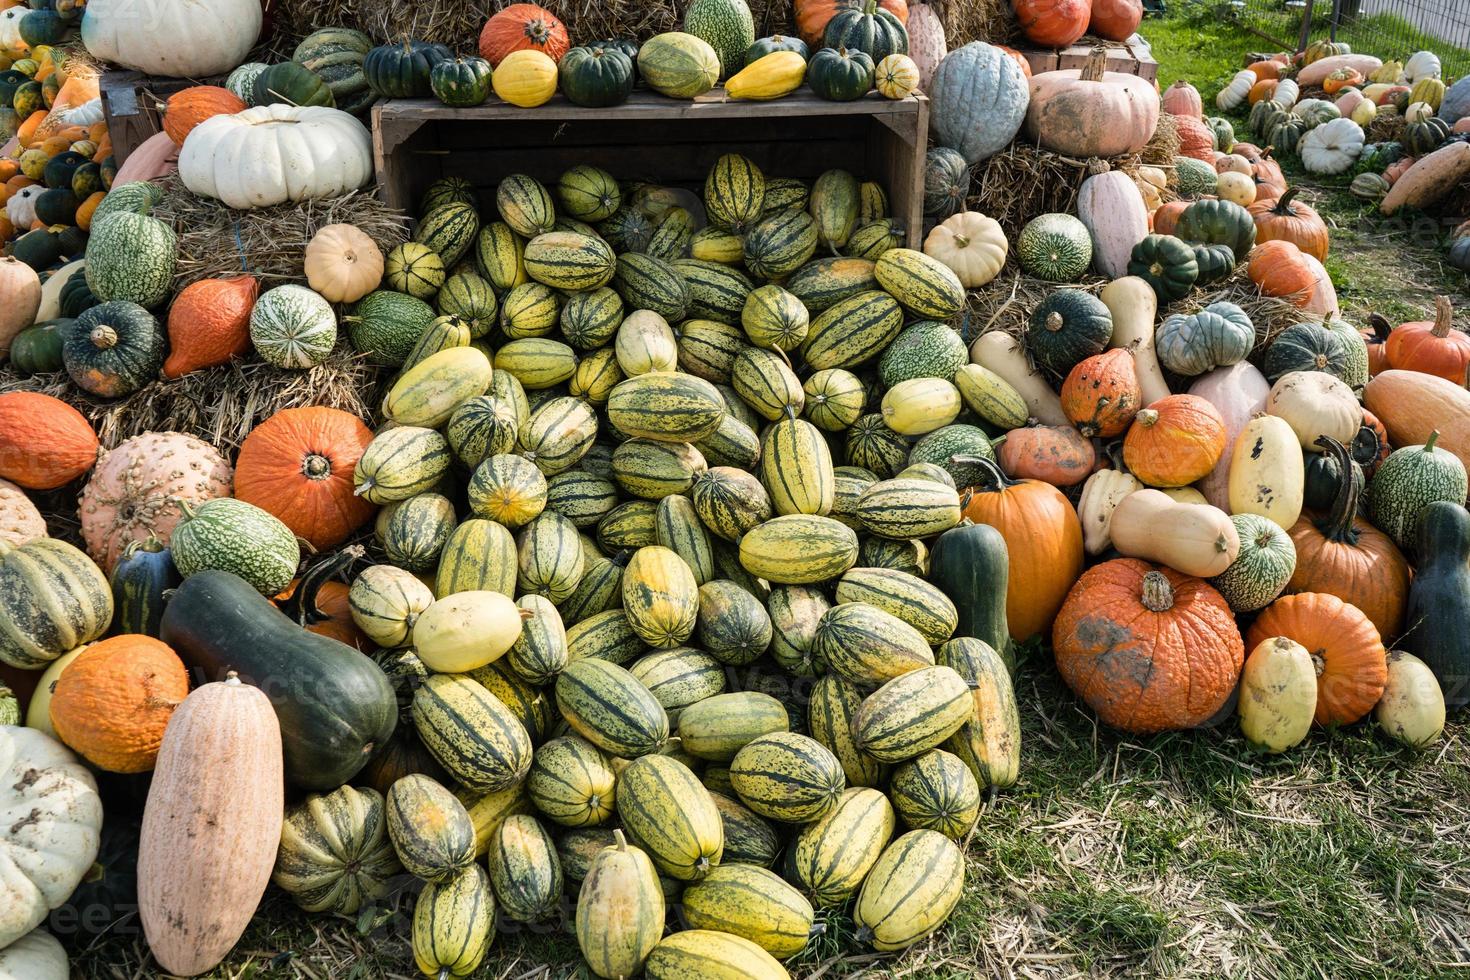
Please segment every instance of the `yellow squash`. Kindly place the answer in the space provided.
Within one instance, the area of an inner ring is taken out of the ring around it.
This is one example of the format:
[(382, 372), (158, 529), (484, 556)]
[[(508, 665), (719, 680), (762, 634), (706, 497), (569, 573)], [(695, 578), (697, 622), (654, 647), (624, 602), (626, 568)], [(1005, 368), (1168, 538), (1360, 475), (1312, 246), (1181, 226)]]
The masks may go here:
[(746, 100), (768, 100), (780, 98), (790, 94), (800, 87), (804, 81), (807, 63), (800, 54), (790, 51), (778, 51), (761, 57), (730, 78), (726, 84), (726, 91), (730, 98)]

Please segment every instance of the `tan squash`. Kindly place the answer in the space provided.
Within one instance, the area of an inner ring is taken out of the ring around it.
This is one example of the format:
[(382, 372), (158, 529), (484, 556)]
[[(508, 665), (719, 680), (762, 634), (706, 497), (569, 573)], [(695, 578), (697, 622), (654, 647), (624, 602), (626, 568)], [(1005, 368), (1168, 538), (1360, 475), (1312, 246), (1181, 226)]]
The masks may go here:
[(1231, 514), (1256, 514), (1264, 517), (1289, 531), (1300, 517), (1303, 503), (1305, 472), (1301, 447), (1295, 431), (1285, 419), (1260, 413), (1247, 424), (1234, 444), (1229, 480), (1229, 510)]
[(15, 336), (34, 323), (41, 301), (42, 287), (38, 275), (30, 266), (16, 258), (6, 256), (0, 259), (0, 360), (4, 359)]
[(1318, 694), (1315, 666), (1307, 649), (1287, 637), (1272, 637), (1259, 644), (1247, 658), (1242, 673), (1238, 710), (1242, 732), (1251, 745), (1270, 754), (1282, 753), (1300, 743), (1309, 733), (1315, 714)]
[(1111, 547), (1111, 524), (1114, 511), (1119, 503), (1128, 496), (1144, 488), (1143, 484), (1132, 475), (1118, 469), (1103, 469), (1093, 474), (1084, 485), (1076, 507), (1082, 526), (1085, 549), (1089, 555), (1099, 556)]
[(211, 970), (229, 953), (254, 915), (273, 871), (283, 818), (283, 766), (279, 725), (269, 699), (259, 690), (233, 678), (203, 685), (188, 696), (173, 714), (165, 732), (144, 811), (137, 865), (139, 914), (149, 946), (161, 966), (168, 972), (190, 977)]
[(1040, 373), (1034, 370), (1026, 356), (1025, 347), (1009, 334), (1002, 331), (993, 331), (983, 335), (971, 346), (972, 361), (993, 372), (1009, 384), (1025, 399), (1028, 410), (1035, 419), (1046, 425), (1065, 426), (1070, 424), (1058, 396)]
[(1157, 297), (1151, 286), (1140, 277), (1127, 276), (1114, 281), (1102, 289), (1099, 296), (1111, 312), (1114, 326), (1110, 347), (1128, 350), (1133, 353), (1135, 370), (1144, 404), (1150, 404), (1172, 394), (1154, 351), (1155, 320), (1157, 313)]
[[(1316, 441), (1324, 435), (1346, 445), (1352, 443), (1363, 423), (1362, 408), (1353, 392), (1343, 381), (1325, 372), (1305, 371), (1286, 374), (1277, 381), (1267, 399), (1266, 413), (1285, 420), (1295, 433), (1302, 447), (1308, 451), (1320, 453), (1324, 450)], [(1440, 446), (1446, 449), (1445, 440), (1441, 437)], [(1426, 378), (1420, 374), (1413, 374), (1414, 378)], [(1396, 441), (1398, 445), (1414, 444)]]
[(1096, 48), (1082, 68), (1039, 73), (1030, 80), (1030, 100), (1023, 126), (1028, 139), (1052, 151), (1079, 158), (1116, 156), (1138, 152), (1153, 135), (1160, 113), (1160, 97), (1154, 85), (1137, 76), (1106, 71), (1107, 55), (1104, 49)]
[(1470, 143), (1454, 142), (1433, 151), (1415, 161), (1393, 183), (1389, 191), (1380, 203), (1380, 211), (1387, 216), (1405, 207), (1422, 209), (1444, 197), (1466, 174), (1470, 174)]
[(1389, 651), (1387, 658), (1388, 680), (1382, 696), (1375, 710), (1375, 718), (1387, 734), (1406, 745), (1422, 749), (1441, 740), (1446, 717), (1446, 708), (1440, 685), (1433, 672), (1423, 661), (1405, 651)]
[(1365, 406), (1386, 426), (1391, 443), (1396, 446), (1424, 445), (1432, 432), (1439, 431), (1436, 447), (1452, 453), (1470, 468), (1470, 391), (1445, 379), (1413, 371), (1386, 370), (1370, 380), (1364, 391)]
[(47, 537), (47, 528), (43, 516), (22, 488), (7, 480), (0, 479), (0, 541), (13, 547), (18, 547), (38, 538)]
[(1112, 543), (1120, 554), (1164, 564), (1184, 574), (1205, 578), (1221, 574), (1236, 559), (1240, 546), (1237, 530), (1227, 514), (1212, 506), (1177, 502), (1160, 491), (1145, 489), (1129, 495), (1114, 509), (1111, 526)]

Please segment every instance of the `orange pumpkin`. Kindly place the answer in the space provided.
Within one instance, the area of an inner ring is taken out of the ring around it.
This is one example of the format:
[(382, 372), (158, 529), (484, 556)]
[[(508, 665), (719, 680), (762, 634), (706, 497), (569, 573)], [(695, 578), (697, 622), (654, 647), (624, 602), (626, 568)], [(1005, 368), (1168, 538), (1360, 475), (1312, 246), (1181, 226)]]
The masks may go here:
[(1360, 331), (1368, 350), (1370, 376), (1376, 376), (1383, 371), (1391, 368), (1387, 356), (1387, 341), (1392, 328), (1386, 318), (1375, 312), (1369, 315), (1369, 327)]
[(0, 184), (15, 176), (20, 172), (18, 160), (6, 158), (0, 158)]
[(1202, 120), (1193, 117), (1177, 116), (1174, 121), (1180, 144), (1179, 155), (1191, 157), (1213, 165), (1215, 160), (1214, 136), (1211, 130)]
[(30, 148), (36, 140), (37, 131), (44, 122), (48, 114), (45, 110), (37, 110), (28, 116), (26, 120), (17, 128), (15, 138), (21, 147)]
[(1248, 101), (1250, 105), (1272, 98), (1279, 83), (1276, 78), (1265, 78), (1256, 82), (1248, 92)]
[(1267, 58), (1250, 63), (1246, 69), (1250, 71), (1260, 80), (1275, 80), (1280, 78), (1280, 64)]
[(1091, 10), (1091, 0), (1013, 0), (1012, 5), (1023, 32), (1029, 40), (1041, 46), (1054, 48), (1067, 47), (1079, 39), (1086, 31), (1090, 20)]
[(1032, 70), (1029, 61), (1024, 54), (1015, 48), (1002, 45), (996, 45), (997, 48), (1011, 57), (1018, 65), (1021, 69), (1024, 77), (1029, 80), (1032, 76)]
[(1284, 636), (1304, 646), (1313, 658), (1318, 680), (1318, 695), (1315, 719), (1320, 725), (1351, 724), (1366, 716), (1380, 700), (1387, 681), (1386, 652), (1378, 631), (1363, 611), (1331, 594), (1301, 593), (1282, 597), (1264, 610), (1249, 630), (1245, 642), (1252, 649), (1271, 637)]
[(274, 598), (276, 603), (287, 616), (310, 632), (331, 638), (362, 651), (372, 650), (373, 644), (356, 626), (349, 604), (349, 587), (333, 577), (348, 568), (353, 561), (363, 556), (363, 549), (354, 545), (313, 564), (301, 578), (293, 580), (289, 587)]
[(998, 530), (1007, 544), (1010, 572), (1006, 598), (1008, 622), (1012, 637), (1021, 642), (1048, 629), (1083, 567), (1084, 555), (1082, 529), (1075, 508), (1056, 487), (1038, 480), (1012, 480), (993, 461), (976, 459), (983, 476), (980, 484), (971, 489), (963, 514), (975, 523), (989, 524)]
[(1378, 446), (1377, 454), (1372, 460), (1362, 464), (1366, 478), (1371, 478), (1380, 464), (1390, 455), (1393, 449), (1386, 427), (1382, 421), (1370, 411), (1363, 409), (1363, 428), (1372, 430), (1377, 440)]
[(1141, 406), (1142, 394), (1131, 352), (1121, 347), (1087, 358), (1072, 369), (1062, 386), (1060, 395), (1063, 411), (1084, 437), (1114, 438), (1125, 432)]
[(94, 213), (106, 195), (106, 191), (97, 191), (87, 197), (78, 208), (75, 217), (77, 227), (85, 231), (90, 229)]
[[(815, 51), (822, 43), (825, 30), (829, 22), (841, 11), (862, 5), (860, 0), (794, 0), (794, 14), (799, 36)], [(879, 0), (878, 8), (890, 12), (906, 25), (908, 16), (908, 0)]]
[(220, 86), (202, 85), (186, 88), (168, 98), (163, 119), (163, 128), (173, 142), (181, 146), (190, 131), (200, 123), (216, 115), (238, 113), (248, 107), (241, 99), (227, 89)]
[(320, 552), (341, 543), (374, 515), (375, 507), (354, 493), (353, 471), (373, 435), (360, 419), (344, 411), (326, 407), (306, 407), (282, 410), (258, 425), (243, 442), (235, 471), (235, 496), (273, 514)]
[(1361, 86), (1364, 81), (1363, 75), (1355, 69), (1348, 67), (1336, 69), (1324, 79), (1322, 87), (1327, 94), (1332, 95), (1339, 93), (1344, 88)]
[(1072, 487), (1084, 481), (1092, 472), (1096, 463), (1096, 453), (1090, 440), (1070, 426), (1046, 426), (1038, 425), (1011, 430), (999, 447), (997, 457), (1004, 471), (1013, 478), (1040, 480), (1057, 487)]
[(1264, 295), (1289, 299), (1294, 305), (1303, 306), (1309, 301), (1317, 285), (1316, 275), (1301, 251), (1294, 243), (1283, 240), (1273, 240), (1256, 245), (1251, 251), (1247, 267), (1248, 275)]
[(1136, 32), (1143, 16), (1142, 0), (1091, 0), (1091, 9), (1088, 32), (1102, 38), (1118, 42), (1126, 41)]
[[(1257, 180), (1281, 187), (1284, 194), (1287, 182), (1279, 164), (1271, 155), (1272, 148), (1268, 147), (1265, 151), (1257, 154), (1257, 158), (1252, 160), (1254, 167), (1254, 175)], [(1236, 153), (1240, 153), (1240, 143), (1231, 150)]]
[(1261, 179), (1257, 177), (1255, 185), (1255, 200), (1251, 203), (1266, 206), (1273, 206), (1285, 192), (1287, 188), (1283, 185)]
[(1161, 108), (1166, 113), (1177, 116), (1199, 117), (1203, 115), (1203, 103), (1199, 91), (1186, 80), (1181, 77), (1162, 93)]
[(99, 441), (90, 423), (73, 407), (51, 396), (34, 392), (14, 391), (0, 395), (0, 477), (31, 490), (47, 490), (59, 488), (86, 473), (97, 461)]
[(1464, 386), (1467, 380), (1467, 369), (1470, 365), (1470, 335), (1453, 327), (1453, 308), (1447, 296), (1436, 296), (1436, 316), (1434, 320), (1404, 323), (1391, 330), (1385, 342), (1388, 367), (1434, 375)]
[(1186, 486), (1210, 473), (1219, 462), (1226, 445), (1226, 427), (1219, 410), (1207, 400), (1188, 394), (1166, 396), (1138, 412), (1124, 439), (1124, 460), (1130, 471), (1148, 486), (1169, 488)]
[(503, 59), (514, 51), (536, 49), (557, 62), (569, 50), (570, 42), (567, 30), (560, 20), (542, 7), (529, 3), (512, 3), (491, 16), (483, 29), (479, 39), (479, 53), (494, 66), (498, 66)]
[(1244, 660), (1244, 646), (1228, 604), (1210, 584), (1166, 567), (1128, 558), (1101, 563), (1084, 574), (1071, 591), (1056, 620), (1052, 638), (1057, 666), (1065, 682), (1110, 726), (1142, 735), (1201, 726), (1218, 713), (1234, 691)]
[(166, 726), (174, 708), (190, 693), (187, 669), (169, 646), (145, 635), (125, 634), (95, 643), (69, 664), (55, 684), (50, 705), (50, 721), (62, 741), (101, 769), (121, 773), (143, 773), (153, 769)]
[(251, 349), (249, 318), (259, 291), (258, 281), (249, 275), (225, 279), (206, 279), (193, 283), (179, 293), (169, 311), (167, 327), (171, 351), (162, 368), (165, 378), (178, 378), (193, 371), (226, 363), (234, 357), (246, 355)]
[(1295, 200), (1300, 188), (1292, 187), (1273, 202), (1256, 201), (1247, 208), (1254, 217), (1257, 243), (1278, 240), (1290, 241), (1306, 253), (1314, 256), (1320, 261), (1326, 260), (1329, 244), (1329, 230), (1320, 215), (1309, 205)]
[(1163, 203), (1153, 214), (1154, 232), (1161, 235), (1172, 235), (1176, 229), (1178, 221), (1183, 212), (1193, 202), (1182, 200)]

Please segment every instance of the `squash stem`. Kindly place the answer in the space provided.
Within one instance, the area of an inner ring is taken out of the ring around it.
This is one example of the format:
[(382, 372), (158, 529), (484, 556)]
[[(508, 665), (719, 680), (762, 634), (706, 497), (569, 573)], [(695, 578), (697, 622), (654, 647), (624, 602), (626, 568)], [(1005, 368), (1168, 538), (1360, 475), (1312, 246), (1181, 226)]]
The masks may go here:
[(1336, 440), (1324, 435), (1316, 439), (1316, 444), (1324, 449), (1338, 464), (1341, 474), (1338, 491), (1328, 515), (1315, 526), (1330, 541), (1351, 546), (1357, 545), (1358, 533), (1354, 525), (1363, 484), (1363, 474), (1344, 445)]
[(1166, 576), (1157, 571), (1150, 571), (1143, 577), (1141, 601), (1145, 608), (1155, 613), (1166, 612), (1174, 606), (1174, 592)]
[(1441, 295), (1436, 297), (1436, 317), (1432, 331), (1432, 335), (1437, 338), (1447, 338), (1453, 325), (1453, 307), (1448, 297)]
[(1437, 429), (1432, 431), (1423, 448), (1424, 453), (1433, 453), (1440, 434)]
[(278, 606), (292, 621), (304, 627), (316, 624), (330, 618), (319, 610), (317, 599), (321, 586), (366, 553), (360, 545), (352, 545), (312, 565), (301, 578), (290, 597)]

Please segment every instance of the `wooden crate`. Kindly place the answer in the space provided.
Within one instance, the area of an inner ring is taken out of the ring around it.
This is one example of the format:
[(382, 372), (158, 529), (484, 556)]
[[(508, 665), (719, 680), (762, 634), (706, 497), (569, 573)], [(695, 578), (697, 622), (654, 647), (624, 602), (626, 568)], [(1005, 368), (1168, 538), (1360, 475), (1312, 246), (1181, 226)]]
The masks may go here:
[(171, 95), (195, 84), (204, 84), (185, 79), (148, 76), (140, 72), (115, 70), (102, 73), (99, 86), (104, 116), (112, 143), (114, 159), (120, 166), (136, 148), (149, 138), (162, 130), (162, 117), (158, 106)]
[(812, 179), (829, 169), (840, 168), (885, 184), (893, 215), (905, 223), (910, 244), (921, 245), (923, 181), (929, 108), (922, 94), (894, 102), (876, 95), (851, 103), (825, 102), (806, 92), (773, 102), (733, 102), (718, 90), (689, 103), (638, 91), (625, 105), (600, 109), (580, 108), (559, 97), (536, 109), (522, 109), (497, 102), (474, 108), (451, 108), (429, 100), (386, 100), (375, 105), (372, 116), (379, 193), (388, 204), (410, 211), (428, 184), (439, 177), (464, 177), (491, 194), (500, 180), (511, 173), (527, 173), (549, 183), (577, 163), (601, 166), (621, 179), (645, 179), (702, 192), (706, 173), (723, 153), (742, 152), (768, 175)]
[[(1112, 42), (1107, 43), (1107, 71), (1138, 76), (1152, 82), (1157, 80), (1158, 65), (1149, 52), (1148, 48), (1137, 40), (1136, 36), (1129, 41), (1120, 43)], [(1062, 69), (1079, 69), (1083, 67), (1094, 49), (1092, 45), (1077, 45), (1063, 49), (1021, 50), (1027, 60), (1033, 74)]]

